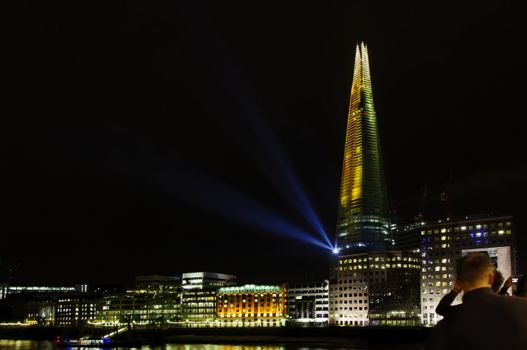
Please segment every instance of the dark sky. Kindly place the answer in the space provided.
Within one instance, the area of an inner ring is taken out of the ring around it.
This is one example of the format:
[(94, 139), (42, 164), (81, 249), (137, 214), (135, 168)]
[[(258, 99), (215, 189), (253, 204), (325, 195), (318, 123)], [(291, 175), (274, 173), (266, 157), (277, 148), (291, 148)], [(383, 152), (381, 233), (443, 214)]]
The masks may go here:
[[(1, 190), (0, 259), (5, 266), (17, 266), (15, 280), (53, 283), (130, 281), (134, 275), (149, 273), (172, 274), (203, 270), (236, 273), (242, 281), (258, 283), (320, 278), (327, 274), (328, 251), (293, 237), (296, 233), (282, 226), (282, 233), (271, 232), (278, 219), (318, 237), (296, 208), (298, 198), (286, 178), (293, 179), (305, 192), (325, 229), (333, 237), (355, 43), (364, 39), (369, 48), (374, 93), (392, 209), (410, 217), (421, 211), (429, 218), (491, 212), (516, 215), (521, 251), (526, 209), (525, 102), (526, 62), (524, 11), (507, 0), (431, 4), (423, 1), (268, 2), (178, 1), (167, 2), (135, 1), (80, 5), (76, 2), (32, 2), (21, 0), (7, 4), (2, 59)], [(447, 204), (439, 200), (442, 191), (450, 193)]]

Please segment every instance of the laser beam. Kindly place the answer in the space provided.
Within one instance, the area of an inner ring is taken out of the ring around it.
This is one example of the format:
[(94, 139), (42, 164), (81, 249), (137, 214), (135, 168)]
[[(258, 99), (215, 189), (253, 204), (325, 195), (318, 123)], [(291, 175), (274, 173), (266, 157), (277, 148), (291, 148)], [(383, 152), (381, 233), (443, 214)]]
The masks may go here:
[(278, 189), (280, 194), (288, 200), (324, 241), (329, 247), (333, 246), (305, 192), (285, 156), (285, 152), (281, 148), (272, 131), (265, 121), (259, 110), (247, 103), (246, 99), (242, 99), (242, 105), (252, 125), (254, 132), (266, 147), (264, 147), (268, 160), (274, 163), (275, 167), (272, 170), (279, 170), (278, 174), (271, 171), (267, 164), (258, 163), (274, 187)]

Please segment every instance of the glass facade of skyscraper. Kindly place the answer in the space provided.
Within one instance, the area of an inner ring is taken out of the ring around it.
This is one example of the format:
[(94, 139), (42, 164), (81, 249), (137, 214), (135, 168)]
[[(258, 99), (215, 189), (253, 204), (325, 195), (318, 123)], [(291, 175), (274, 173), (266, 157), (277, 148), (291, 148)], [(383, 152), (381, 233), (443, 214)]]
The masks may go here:
[(419, 321), (419, 288), (418, 284), (420, 263), (417, 251), (395, 250), (394, 242), (391, 234), (387, 196), (376, 117), (373, 100), (368, 53), (366, 46), (362, 43), (357, 47), (348, 116), (336, 237), (337, 264), (334, 268), (329, 294), (329, 324), (341, 326), (360, 326), (375, 325), (400, 326), (417, 325)]
[(388, 218), (388, 208), (379, 137), (377, 129), (377, 123), (373, 100), (368, 53), (366, 46), (362, 43), (357, 46), (348, 117), (341, 185), (336, 243), (338, 249), (346, 251), (363, 250), (383, 250), (391, 248), (392, 243)]

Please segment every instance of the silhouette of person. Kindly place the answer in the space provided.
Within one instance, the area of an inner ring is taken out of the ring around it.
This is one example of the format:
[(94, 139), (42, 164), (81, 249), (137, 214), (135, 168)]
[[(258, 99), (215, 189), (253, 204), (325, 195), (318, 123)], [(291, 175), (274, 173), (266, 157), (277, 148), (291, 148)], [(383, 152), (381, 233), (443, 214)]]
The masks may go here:
[[(436, 308), (436, 313), (442, 316), (446, 316), (450, 310), (453, 302), (457, 296), (462, 290), (461, 287), (456, 278), (454, 282), (454, 287), (449, 293), (444, 296), (438, 304)], [(494, 281), (491, 287), (494, 292), (500, 295), (508, 295), (507, 291), (510, 286), (509, 284), (507, 288), (507, 283), (500, 289), (501, 286), (504, 280), (503, 276), (501, 272), (495, 269), (494, 274)], [(510, 278), (506, 282), (512, 279)]]
[(451, 306), (445, 316), (431, 333), (426, 349), (462, 349), (466, 350), (475, 349), (527, 349), (527, 299), (515, 297), (503, 297), (495, 294), (491, 288), (495, 278), (492, 260), (485, 254), (468, 254), (459, 260), (456, 267), (457, 282), (456, 286), (464, 292), (462, 304)]

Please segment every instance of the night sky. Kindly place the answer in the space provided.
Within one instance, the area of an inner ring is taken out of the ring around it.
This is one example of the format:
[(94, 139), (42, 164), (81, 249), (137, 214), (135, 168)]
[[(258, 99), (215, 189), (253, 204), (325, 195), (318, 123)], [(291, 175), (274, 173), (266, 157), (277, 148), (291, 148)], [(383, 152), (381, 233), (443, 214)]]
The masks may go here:
[[(527, 271), (525, 228), (527, 163), (525, 154), (526, 32), (523, 11), (508, 0), (480, 1), (469, 4), (440, 2), (440, 7), (421, 1), (272, 2), (174, 1), (170, 4), (145, 1), (105, 2), (103, 6), (73, 2), (32, 2), (20, 0), (7, 5), (2, 56), (1, 188), (0, 257), (3, 267), (14, 267), (13, 281), (41, 283), (111, 282), (130, 283), (136, 274), (178, 274), (188, 271), (215, 271), (237, 274), (242, 282), (264, 283), (324, 278), (327, 274), (329, 251), (299, 236), (300, 230), (318, 239), (312, 224), (302, 215), (299, 193), (304, 192), (332, 240), (336, 223), (340, 176), (355, 45), (362, 40), (368, 44), (374, 95), (391, 206), (397, 213), (410, 218), (420, 212), (427, 218), (494, 212), (516, 216), (521, 270)], [(440, 200), (441, 191), (450, 194), (447, 203)]]

